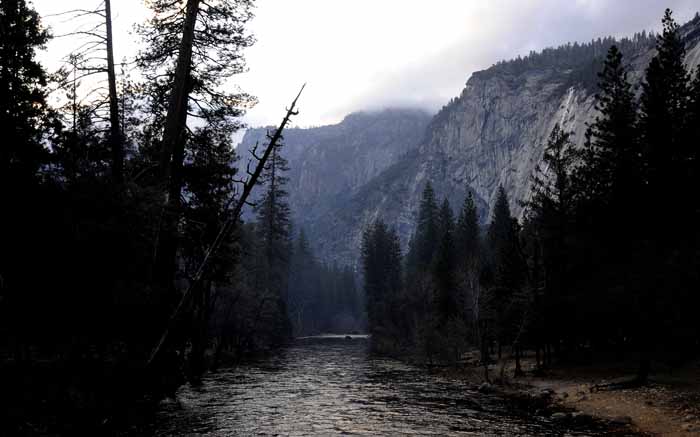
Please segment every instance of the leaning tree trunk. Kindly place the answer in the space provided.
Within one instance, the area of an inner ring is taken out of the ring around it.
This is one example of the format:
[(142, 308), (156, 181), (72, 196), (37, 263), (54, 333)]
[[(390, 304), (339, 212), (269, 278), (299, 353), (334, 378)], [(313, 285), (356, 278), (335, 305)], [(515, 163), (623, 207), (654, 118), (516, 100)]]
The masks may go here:
[(181, 312), (190, 300), (208, 268), (212, 257), (217, 253), (221, 246), (238, 224), (243, 207), (248, 204), (248, 198), (256, 184), (272, 152), (282, 137), (282, 133), (293, 115), (299, 114), (294, 110), (305, 86), (304, 84), (288, 110), (280, 125), (272, 136), (267, 135), (270, 141), (262, 156), (256, 155), (257, 145), (251, 152), (254, 158), (258, 161), (254, 171), (246, 170), (249, 177), (243, 184), (243, 190), (228, 218), (219, 231), (216, 237), (207, 250), (196, 272), (192, 278), (188, 287), (182, 295), (172, 314), (166, 327), (152, 351), (147, 362), (146, 367), (150, 366), (158, 356), (165, 343), (168, 339)]
[(154, 262), (154, 280), (156, 287), (161, 293), (165, 293), (164, 299), (165, 303), (170, 303), (176, 268), (177, 238), (177, 226), (181, 204), (180, 200), (182, 184), (182, 170), (185, 142), (185, 129), (189, 96), (191, 87), (190, 80), (195, 28), (201, 0), (188, 0), (186, 7), (186, 15), (183, 26), (183, 31), (165, 123), (160, 162), (161, 179), (165, 195), (164, 207)]
[(184, 144), (180, 140), (184, 132), (187, 115), (187, 110), (190, 88), (189, 80), (190, 78), (195, 28), (201, 0), (187, 0), (186, 14), (183, 26), (183, 32), (179, 50), (174, 79), (165, 124), (161, 154), (161, 171), (164, 182), (169, 184), (175, 162), (174, 156), (179, 154), (177, 149), (183, 148)]

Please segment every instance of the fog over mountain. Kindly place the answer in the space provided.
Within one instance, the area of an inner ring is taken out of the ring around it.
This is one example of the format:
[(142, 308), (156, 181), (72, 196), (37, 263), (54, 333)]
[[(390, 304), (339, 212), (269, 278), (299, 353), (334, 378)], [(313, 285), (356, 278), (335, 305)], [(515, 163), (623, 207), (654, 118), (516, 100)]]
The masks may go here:
[[(448, 101), (429, 123), (417, 111), (397, 110), (350, 114), (341, 124), (307, 129), (293, 129), (287, 132), (288, 146), (284, 153), (291, 162), (291, 205), (297, 224), (304, 227), (322, 257), (350, 264), (357, 263), (363, 229), (379, 217), (397, 229), (405, 250), (414, 230), (421, 191), (427, 182), (432, 183), (439, 198), (446, 197), (456, 209), (467, 190), (472, 191), (480, 208), (481, 222), (485, 223), (496, 197), (499, 186), (506, 188), (514, 214), (520, 216), (522, 202), (528, 199), (533, 169), (541, 161), (546, 140), (556, 123), (573, 133), (574, 144), (583, 145), (586, 126), (595, 117), (594, 98), (599, 72), (607, 49), (613, 42), (620, 46), (630, 67), (630, 78), (638, 87), (644, 70), (655, 51), (653, 37), (642, 33), (630, 38), (617, 39), (608, 37), (586, 44), (570, 44), (506, 62), (472, 74), (461, 93)], [(700, 20), (696, 18), (681, 29), (688, 48), (687, 64), (693, 68), (700, 63)], [(240, 153), (262, 138), (264, 130), (254, 129), (248, 132), (239, 147)]]
[[(389, 107), (410, 107), (435, 112), (448, 100), (459, 93), (472, 72), (482, 70), (499, 61), (572, 41), (587, 42), (602, 35), (625, 36), (641, 30), (660, 30), (659, 18), (666, 7), (672, 8), (679, 23), (689, 20), (697, 10), (697, 0), (630, 0), (520, 1), (516, 0), (476, 1), (440, 1), (427, 7), (423, 0), (316, 0), (294, 1), (260, 0), (255, 3), (254, 16), (247, 29), (258, 41), (244, 52), (249, 70), (228, 83), (230, 88), (238, 87), (258, 98), (258, 104), (247, 112), (245, 120), (252, 126), (276, 124), (290, 98), (303, 83), (308, 83), (299, 115), (293, 122), (300, 126), (314, 126), (338, 123), (351, 112)], [(134, 24), (141, 24), (149, 13), (142, 0), (121, 0), (113, 4), (117, 61), (133, 56), (142, 46), (132, 29)], [(35, 5), (55, 35), (70, 33), (80, 24), (90, 28), (84, 21), (66, 20), (64, 16), (47, 16), (65, 10), (64, 4), (53, 0), (34, 0)], [(81, 44), (74, 39), (57, 38), (49, 42), (48, 50), (40, 55), (51, 69), (57, 68), (70, 51)], [(94, 0), (74, 0), (70, 8), (94, 8)]]

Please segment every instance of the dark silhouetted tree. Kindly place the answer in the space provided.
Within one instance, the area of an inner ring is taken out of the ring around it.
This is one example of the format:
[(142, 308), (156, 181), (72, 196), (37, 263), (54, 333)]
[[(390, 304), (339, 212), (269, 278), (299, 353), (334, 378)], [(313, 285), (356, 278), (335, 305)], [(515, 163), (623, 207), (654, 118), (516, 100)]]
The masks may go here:
[(465, 265), (473, 260), (477, 255), (479, 247), (479, 230), (477, 210), (473, 195), (469, 190), (458, 217), (455, 233), (456, 249), (457, 262)]
[(418, 214), (418, 220), (415, 233), (412, 242), (412, 252), (411, 257), (415, 257), (413, 261), (415, 268), (422, 270), (429, 268), (438, 242), (437, 230), (438, 222), (438, 208), (435, 197), (434, 191), (430, 182), (427, 182), (422, 194)]
[(457, 303), (455, 285), (455, 267), (456, 261), (455, 257), (454, 224), (453, 213), (449, 201), (445, 199), (439, 211), (437, 223), (437, 234), (438, 242), (432, 263), (432, 271), (436, 288), (435, 295), (435, 307), (437, 319), (443, 327), (449, 318), (458, 314), (459, 309)]
[(0, 4), (0, 89), (0, 125), (3, 131), (3, 140), (0, 149), (0, 185), (5, 186), (11, 181), (15, 184), (25, 184), (35, 178), (40, 167), (47, 159), (47, 154), (42, 144), (42, 128), (47, 109), (46, 102), (46, 74), (43, 68), (36, 60), (36, 50), (42, 48), (50, 37), (41, 24), (39, 16), (25, 0), (7, 0)]
[(396, 310), (399, 304), (399, 298), (402, 288), (402, 276), (400, 243), (395, 230), (391, 229), (380, 219), (365, 229), (363, 235), (361, 252), (364, 277), (364, 287), (368, 316), (368, 328), (374, 339), (376, 347), (382, 349), (381, 345), (388, 342), (394, 345), (401, 341), (402, 332), (398, 332), (395, 321), (398, 315)]
[(288, 325), (287, 310), (285, 306), (288, 280), (291, 245), (291, 231), (290, 212), (286, 187), (288, 179), (285, 174), (288, 170), (288, 163), (281, 153), (281, 143), (273, 151), (262, 175), (261, 183), (265, 190), (263, 197), (256, 206), (257, 219), (256, 230), (260, 248), (261, 263), (259, 269), (260, 280), (259, 284), (262, 290), (270, 294), (272, 300), (278, 307), (279, 314), (277, 324), (277, 328), (281, 339), (290, 334)]
[(244, 25), (251, 17), (252, 0), (220, 0), (209, 2), (189, 0), (184, 4), (167, 0), (157, 0), (149, 3), (153, 15), (146, 25), (138, 28), (147, 47), (139, 56), (138, 64), (142, 69), (148, 85), (154, 124), (149, 128), (153, 143), (159, 150), (150, 152), (159, 155), (160, 185), (164, 195), (163, 218), (156, 251), (154, 274), (154, 286), (162, 294), (165, 305), (173, 303), (175, 294), (173, 283), (177, 268), (178, 231), (177, 224), (182, 211), (183, 166), (189, 139), (188, 118), (196, 118), (201, 123), (231, 131), (241, 126), (237, 119), (254, 100), (245, 93), (224, 90), (224, 81), (246, 69), (241, 50), (253, 44), (253, 38), (246, 34)]

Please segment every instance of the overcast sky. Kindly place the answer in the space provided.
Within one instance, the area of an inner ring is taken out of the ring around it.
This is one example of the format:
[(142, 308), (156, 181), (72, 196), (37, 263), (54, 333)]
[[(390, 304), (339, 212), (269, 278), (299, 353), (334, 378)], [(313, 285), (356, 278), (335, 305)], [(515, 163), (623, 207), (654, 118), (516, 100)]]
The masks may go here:
[[(583, 41), (606, 35), (625, 36), (641, 30), (658, 30), (664, 9), (671, 6), (678, 21), (682, 23), (690, 19), (700, 7), (699, 0), (256, 0), (255, 17), (248, 27), (258, 41), (246, 54), (249, 71), (234, 80), (242, 89), (258, 97), (260, 103), (246, 115), (246, 121), (252, 126), (277, 123), (290, 101), (304, 82), (308, 83), (295, 124), (303, 126), (335, 123), (351, 112), (401, 106), (419, 107), (434, 111), (460, 92), (471, 73), (488, 67), (497, 61), (566, 42)], [(143, 0), (113, 0), (116, 59), (132, 56), (138, 48), (137, 37), (130, 32), (134, 24), (142, 22), (148, 13)], [(76, 8), (87, 8), (99, 4), (101, 0), (33, 0), (42, 16)], [(56, 38), (41, 58), (53, 69), (77, 42), (67, 38)], [(71, 30), (76, 23), (65, 22), (65, 17), (46, 17), (45, 22), (57, 35)]]

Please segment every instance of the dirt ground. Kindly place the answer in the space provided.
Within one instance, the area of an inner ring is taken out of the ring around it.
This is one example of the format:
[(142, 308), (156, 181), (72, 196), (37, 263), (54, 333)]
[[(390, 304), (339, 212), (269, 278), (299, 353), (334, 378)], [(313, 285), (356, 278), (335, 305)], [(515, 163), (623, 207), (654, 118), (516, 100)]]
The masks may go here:
[[(631, 378), (633, 374), (625, 374), (625, 369), (610, 367), (569, 367), (552, 370), (544, 376), (527, 376), (516, 381), (531, 387), (531, 391), (553, 390), (556, 401), (564, 406), (592, 416), (608, 419), (623, 423), (627, 422), (634, 431), (655, 436), (700, 436), (700, 362), (694, 362), (672, 372), (662, 372), (653, 374), (648, 385), (640, 388), (628, 389), (597, 390), (594, 386)], [(532, 362), (525, 366), (533, 366)]]

